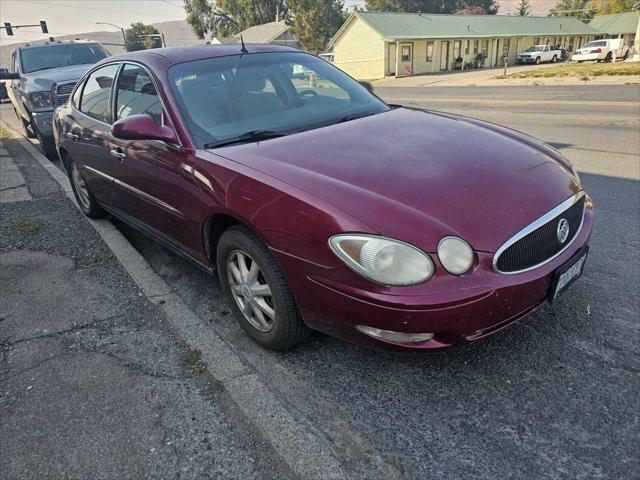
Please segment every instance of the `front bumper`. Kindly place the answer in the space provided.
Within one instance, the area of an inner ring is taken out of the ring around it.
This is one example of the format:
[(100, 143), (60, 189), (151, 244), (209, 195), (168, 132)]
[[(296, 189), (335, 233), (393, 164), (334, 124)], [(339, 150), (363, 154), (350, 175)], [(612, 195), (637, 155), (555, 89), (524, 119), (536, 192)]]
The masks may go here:
[[(593, 218), (592, 208), (590, 204), (585, 210), (582, 228), (568, 249), (556, 258), (535, 270), (513, 275), (500, 274), (493, 270), (493, 253), (478, 252), (478, 263), (468, 275), (447, 279), (448, 288), (432, 294), (406, 295), (371, 293), (333, 280), (330, 272), (326, 269), (280, 252), (275, 252), (288, 278), (304, 320), (312, 328), (348, 340), (376, 348), (423, 350), (438, 350), (479, 340), (506, 327), (530, 313), (546, 302), (555, 271), (589, 242)], [(375, 339), (357, 330), (358, 324), (395, 332), (418, 333), (433, 332), (433, 338), (424, 342), (411, 344)]]
[(531, 64), (535, 63), (535, 58), (533, 57), (517, 57), (517, 63), (522, 64)]
[(34, 112), (31, 113), (32, 123), (33, 123), (32, 127), (38, 130), (43, 137), (53, 140), (53, 110), (50, 111)]

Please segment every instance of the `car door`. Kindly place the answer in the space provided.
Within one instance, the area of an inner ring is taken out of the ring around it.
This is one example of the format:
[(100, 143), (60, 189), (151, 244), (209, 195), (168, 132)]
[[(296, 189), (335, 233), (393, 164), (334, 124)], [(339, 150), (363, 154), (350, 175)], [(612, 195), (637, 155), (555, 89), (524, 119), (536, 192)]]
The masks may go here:
[(71, 106), (71, 114), (65, 123), (63, 135), (64, 146), (70, 153), (72, 158), (79, 164), (81, 172), (92, 194), (100, 201), (109, 205), (114, 201), (115, 190), (112, 180), (112, 161), (108, 154), (109, 136), (112, 122), (111, 105), (112, 86), (120, 64), (115, 63), (97, 69), (89, 74), (81, 86), (80, 94), (73, 97), (79, 99), (79, 104)]
[[(178, 145), (172, 145), (156, 140), (123, 140), (110, 135), (109, 140), (109, 152), (116, 167), (113, 174), (119, 193), (118, 208), (140, 227), (169, 242), (195, 258), (201, 253), (201, 226), (196, 220), (189, 217), (187, 206), (199, 201), (194, 197), (193, 178), (187, 156)], [(114, 120), (136, 115), (148, 115), (158, 124), (173, 127), (151, 75), (147, 69), (139, 64), (125, 63), (119, 75), (114, 93)]]

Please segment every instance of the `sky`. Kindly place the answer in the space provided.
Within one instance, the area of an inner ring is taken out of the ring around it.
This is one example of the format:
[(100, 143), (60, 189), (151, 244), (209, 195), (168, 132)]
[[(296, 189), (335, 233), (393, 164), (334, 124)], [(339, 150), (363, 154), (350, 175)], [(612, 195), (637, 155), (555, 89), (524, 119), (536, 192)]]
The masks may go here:
[[(42, 19), (47, 22), (50, 35), (45, 35), (36, 27), (14, 30), (14, 36), (8, 37), (3, 29), (0, 29), (0, 45), (33, 40), (45, 39), (51, 36), (106, 30), (116, 30), (114, 26), (96, 25), (96, 22), (107, 22), (124, 27), (135, 21), (141, 21), (145, 23), (156, 23), (166, 21), (185, 19), (182, 0), (0, 0), (0, 23), (9, 22), (15, 25), (22, 24), (38, 24)], [(365, 0), (345, 0), (345, 6), (352, 9), (354, 5), (363, 5)]]

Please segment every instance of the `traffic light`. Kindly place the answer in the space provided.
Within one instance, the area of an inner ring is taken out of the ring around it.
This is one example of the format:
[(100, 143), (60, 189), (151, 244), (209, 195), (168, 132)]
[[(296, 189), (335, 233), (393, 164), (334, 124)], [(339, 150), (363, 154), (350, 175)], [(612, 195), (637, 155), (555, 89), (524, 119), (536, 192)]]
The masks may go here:
[(48, 34), (48, 30), (47, 26), (46, 21), (40, 21), (40, 25), (42, 30), (42, 33), (46, 34), (47, 32)]
[(4, 28), (5, 28), (7, 36), (12, 36), (14, 35), (11, 23), (7, 22), (4, 23)]

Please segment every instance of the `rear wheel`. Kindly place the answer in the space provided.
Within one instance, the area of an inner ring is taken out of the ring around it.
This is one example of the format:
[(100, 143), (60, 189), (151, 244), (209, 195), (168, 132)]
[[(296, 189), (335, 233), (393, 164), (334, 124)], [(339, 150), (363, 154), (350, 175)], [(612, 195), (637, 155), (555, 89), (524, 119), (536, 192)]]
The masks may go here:
[(612, 53), (610, 52), (608, 52), (605, 58), (605, 63), (610, 63), (612, 60)]
[(225, 231), (219, 239), (217, 251), (217, 264), (221, 286), (231, 303), (232, 309), (241, 326), (255, 341), (266, 348), (276, 350), (286, 350), (301, 342), (309, 332), (299, 313), (292, 293), (281, 268), (271, 252), (255, 234), (243, 226), (234, 226)]
[(72, 159), (68, 157), (65, 160), (69, 178), (74, 195), (79, 206), (82, 211), (87, 217), (96, 219), (104, 216), (104, 212), (97, 202), (95, 198), (91, 193), (84, 178), (81, 173), (77, 163)]

